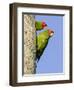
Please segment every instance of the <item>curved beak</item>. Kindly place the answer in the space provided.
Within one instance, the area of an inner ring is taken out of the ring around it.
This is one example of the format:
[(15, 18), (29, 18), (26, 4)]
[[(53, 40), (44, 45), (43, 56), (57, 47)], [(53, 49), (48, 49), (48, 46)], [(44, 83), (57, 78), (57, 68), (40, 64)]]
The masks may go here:
[(54, 31), (53, 31), (49, 29), (48, 32), (50, 37), (52, 37), (54, 35)]
[(47, 24), (44, 25), (47, 26)]

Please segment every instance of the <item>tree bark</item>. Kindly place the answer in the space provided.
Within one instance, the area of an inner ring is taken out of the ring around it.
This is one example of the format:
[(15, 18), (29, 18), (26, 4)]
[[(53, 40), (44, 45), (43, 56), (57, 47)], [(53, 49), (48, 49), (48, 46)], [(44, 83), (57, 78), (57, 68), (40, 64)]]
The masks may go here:
[(36, 62), (35, 64), (36, 58), (36, 34), (35, 23), (35, 19), (34, 15), (29, 15), (25, 14), (27, 15), (24, 14), (24, 74), (35, 74), (36, 72)]

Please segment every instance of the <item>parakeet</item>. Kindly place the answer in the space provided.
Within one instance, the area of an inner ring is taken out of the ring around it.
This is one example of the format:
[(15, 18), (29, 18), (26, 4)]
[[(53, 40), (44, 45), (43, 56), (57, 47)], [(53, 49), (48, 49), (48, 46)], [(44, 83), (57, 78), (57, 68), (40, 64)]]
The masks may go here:
[(37, 62), (38, 62), (42, 54), (48, 43), (48, 40), (51, 39), (49, 38), (53, 36), (54, 32), (55, 31), (53, 31), (49, 29), (50, 30), (46, 30), (42, 32), (36, 37), (37, 41), (37, 52), (36, 56), (37, 58)]
[(45, 28), (43, 27), (46, 27), (47, 25), (45, 22), (37, 21), (36, 20), (35, 25), (36, 30), (40, 30)]

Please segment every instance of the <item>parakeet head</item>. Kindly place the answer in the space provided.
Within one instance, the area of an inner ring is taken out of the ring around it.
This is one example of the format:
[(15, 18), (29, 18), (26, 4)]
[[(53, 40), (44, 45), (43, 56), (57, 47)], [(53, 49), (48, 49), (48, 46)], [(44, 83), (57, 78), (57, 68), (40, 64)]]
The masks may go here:
[(44, 22), (42, 22), (42, 28), (46, 27), (48, 25)]
[(50, 37), (52, 37), (54, 33), (55, 32), (50, 29), (48, 29), (48, 33)]

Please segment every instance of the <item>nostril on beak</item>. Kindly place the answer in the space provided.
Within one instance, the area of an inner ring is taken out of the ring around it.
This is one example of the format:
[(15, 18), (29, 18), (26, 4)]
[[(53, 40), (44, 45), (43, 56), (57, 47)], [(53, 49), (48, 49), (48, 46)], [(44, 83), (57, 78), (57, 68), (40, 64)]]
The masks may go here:
[(51, 31), (51, 33), (54, 33), (54, 31)]

